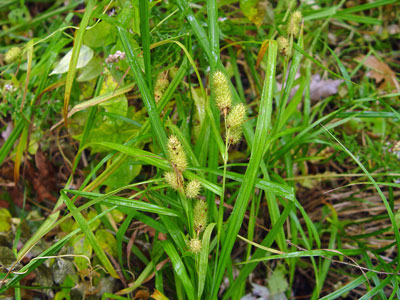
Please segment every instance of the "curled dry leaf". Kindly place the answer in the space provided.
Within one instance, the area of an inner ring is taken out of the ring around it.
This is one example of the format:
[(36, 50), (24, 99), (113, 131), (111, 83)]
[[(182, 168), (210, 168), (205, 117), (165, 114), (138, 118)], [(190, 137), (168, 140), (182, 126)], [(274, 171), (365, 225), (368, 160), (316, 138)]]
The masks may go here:
[(382, 89), (390, 88), (394, 91), (400, 91), (400, 87), (396, 77), (395, 73), (386, 63), (379, 60), (374, 56), (371, 55), (367, 57), (363, 55), (354, 59), (358, 62), (362, 64), (371, 70), (367, 72), (367, 76), (374, 79), (376, 83), (380, 83), (379, 88)]
[(317, 101), (323, 99), (327, 97), (335, 94), (339, 91), (338, 90), (339, 85), (344, 81), (341, 79), (322, 79), (320, 75), (318, 74), (314, 74), (316, 75), (312, 75), (310, 83), (310, 97), (312, 101)]
[[(323, 79), (319, 74), (315, 74), (311, 76), (310, 85), (310, 97), (311, 101), (318, 101), (326, 98), (337, 93), (339, 85), (344, 81), (341, 79)], [(291, 91), (290, 96), (290, 100), (298, 90), (298, 86), (295, 86)], [(277, 84), (279, 92), (281, 90), (282, 84), (278, 82)], [(295, 79), (300, 78), (300, 73), (297, 73)]]

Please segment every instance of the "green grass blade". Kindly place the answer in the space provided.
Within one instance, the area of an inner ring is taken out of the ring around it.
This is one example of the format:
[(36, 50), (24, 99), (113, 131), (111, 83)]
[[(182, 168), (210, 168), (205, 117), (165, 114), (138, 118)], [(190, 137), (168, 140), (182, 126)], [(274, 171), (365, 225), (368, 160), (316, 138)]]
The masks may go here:
[(363, 275), (359, 276), (359, 277), (343, 287), (324, 297), (320, 298), (320, 300), (332, 300), (336, 299), (352, 290), (356, 288), (371, 278), (374, 274), (375, 273), (371, 271)]
[(222, 245), (221, 254), (221, 258), (217, 267), (216, 276), (213, 281), (213, 287), (211, 295), (211, 299), (217, 299), (218, 290), (220, 286), (230, 254), (236, 239), (236, 236), (240, 229), (247, 206), (249, 200), (254, 188), (255, 181), (260, 163), (264, 152), (267, 140), (267, 133), (269, 129), (272, 111), (273, 88), (275, 81), (275, 75), (277, 51), (277, 42), (271, 41), (268, 48), (267, 71), (264, 83), (264, 87), (261, 99), (259, 114), (257, 121), (254, 143), (251, 153), (249, 164), (242, 184), (232, 213), (230, 217), (228, 225)]
[(210, 43), (206, 33), (203, 28), (197, 20), (194, 15), (192, 10), (189, 6), (188, 2), (185, 0), (177, 0), (177, 3), (181, 11), (185, 14), (186, 18), (190, 24), (192, 29), (194, 33), (198, 38), (198, 40), (202, 47), (205, 51), (207, 55), (211, 62), (213, 60), (211, 54), (210, 49), (211, 51), (210, 44)]
[(141, 70), (135, 54), (133, 50), (132, 46), (129, 41), (128, 36), (126, 29), (119, 27), (117, 27), (119, 35), (125, 51), (128, 62), (132, 70), (139, 89), (141, 93), (142, 99), (146, 107), (150, 120), (153, 132), (162, 150), (165, 155), (167, 154), (167, 149), (166, 145), (167, 141), (167, 136), (163, 126), (162, 125), (158, 113), (155, 101), (145, 81)]
[[(357, 164), (366, 175), (378, 193), (387, 211), (391, 224), (393, 227), (394, 234), (396, 240), (397, 248), (400, 249), (400, 233), (392, 210), (385, 196), (380, 188), (370, 173), (354, 154), (349, 151), (333, 134), (328, 131), (326, 131), (340, 146)], [(400, 268), (400, 257), (398, 254), (397, 259), (399, 262), (396, 268), (397, 272)]]
[[(153, 153), (138, 149), (127, 147), (127, 146), (109, 142), (103, 142), (101, 143), (93, 143), (86, 145), (89, 146), (95, 144), (101, 145), (118, 151), (125, 154), (132, 156), (144, 162), (157, 167), (164, 170), (170, 170), (171, 168), (169, 163), (164, 159), (160, 157), (153, 154)], [(203, 178), (189, 171), (186, 171), (182, 174), (188, 179), (197, 179), (201, 183), (203, 187), (209, 190), (218, 195), (221, 195), (222, 191), (218, 185), (214, 184)]]
[(85, 1), (81, 0), (77, 0), (72, 2), (65, 6), (63, 6), (57, 9), (53, 10), (50, 7), (49, 11), (38, 15), (33, 19), (29, 21), (25, 22), (21, 22), (17, 25), (14, 26), (7, 30), (4, 30), (0, 32), (0, 38), (16, 31), (18, 31), (24, 29), (24, 28), (32, 26), (43, 21), (47, 21), (53, 17), (72, 10), (77, 6), (83, 3)]
[(129, 199), (121, 197), (115, 196), (107, 196), (99, 193), (76, 191), (78, 190), (67, 190), (67, 189), (63, 191), (73, 194), (90, 199), (97, 199), (100, 197), (104, 197), (99, 201), (108, 205), (126, 207), (137, 210), (147, 212), (155, 213), (161, 215), (165, 215), (169, 216), (178, 217), (179, 215), (173, 210), (149, 203), (141, 201)]
[[(286, 108), (288, 100), (289, 100), (290, 94), (293, 88), (293, 84), (296, 77), (301, 60), (303, 56), (300, 51), (294, 51), (293, 57), (291, 63), (287, 80), (286, 80), (282, 97), (280, 104), (279, 115), (278, 114), (277, 125), (277, 132), (278, 130), (278, 133), (285, 123), (282, 122), (283, 116), (285, 116)], [(297, 45), (300, 49), (303, 49), (303, 41), (302, 34), (299, 38)]]
[(205, 284), (208, 266), (209, 260), (209, 247), (212, 230), (213, 230), (216, 224), (212, 223), (208, 225), (203, 234), (202, 243), (202, 248), (200, 253), (199, 266), (198, 282), (197, 289), (197, 298), (200, 299), (203, 293)]
[(347, 8), (340, 11), (342, 13), (350, 13), (357, 12), (365, 10), (368, 10), (377, 7), (386, 5), (393, 4), (397, 2), (397, 0), (379, 0), (369, 3), (362, 4), (360, 5), (356, 5), (352, 7)]
[[(276, 183), (268, 180), (257, 178), (255, 184), (257, 188), (268, 190), (278, 195), (286, 198), (293, 201), (295, 200), (294, 193), (294, 188), (286, 185)], [(245, 175), (240, 174), (235, 172), (227, 171), (226, 174), (226, 178), (242, 183), (244, 180)], [(213, 170), (209, 168), (194, 168), (195, 170), (204, 171), (202, 172), (212, 173), (219, 176), (223, 176), (223, 171), (219, 170)]]
[(81, 47), (83, 42), (83, 38), (96, 2), (95, 0), (89, 0), (86, 6), (85, 11), (74, 41), (74, 44), (72, 52), (71, 61), (70, 61), (67, 75), (66, 80), (64, 98), (63, 116), (65, 125), (67, 126), (68, 110), (72, 87), (74, 80), (75, 80), (76, 68)]
[(219, 54), (219, 38), (218, 15), (218, 9), (217, 5), (216, 0), (207, 0), (207, 15), (208, 25), (210, 40), (210, 45), (211, 59), (210, 63), (213, 67), (211, 68), (214, 69), (215, 68), (219, 60), (220, 55)]
[(65, 202), (68, 208), (71, 212), (82, 231), (88, 239), (92, 247), (98, 258), (110, 275), (115, 278), (120, 278), (106, 255), (104, 251), (100, 246), (95, 236), (91, 230), (88, 224), (82, 215), (77, 209), (76, 207), (66, 195), (65, 192), (61, 191), (61, 196)]
[(150, 35), (149, 22), (150, 14), (149, 1), (139, 1), (140, 23), (140, 27), (141, 37), (143, 52), (145, 75), (147, 85), (151, 93), (153, 87), (152, 83), (151, 68), (150, 43)]
[(353, 100), (354, 96), (354, 92), (353, 85), (351, 81), (349, 74), (341, 61), (332, 49), (327, 45), (326, 46), (332, 55), (335, 59), (337, 63), (345, 81), (346, 86), (347, 86), (349, 97), (350, 100)]
[(17, 121), (15, 126), (11, 133), (5, 142), (2, 146), (0, 150), (0, 166), (11, 150), (16, 140), (17, 140), (25, 126), (26, 123), (24, 118), (21, 118), (21, 119)]
[(358, 299), (360, 300), (364, 300), (373, 299), (374, 295), (375, 295), (380, 292), (382, 292), (383, 288), (392, 280), (393, 276), (388, 276), (383, 280), (382, 280), (380, 284), (375, 287), (360, 298)]
[[(261, 243), (265, 247), (270, 247), (275, 240), (279, 232), (290, 213), (294, 208), (294, 203), (289, 201), (289, 205), (287, 205), (277, 221), (274, 225), (272, 229), (267, 235)], [(241, 286), (241, 283), (248, 279), (249, 275), (259, 263), (253, 263), (251, 264), (246, 264), (237, 277), (232, 285), (228, 289), (223, 296), (223, 300), (229, 299), (237, 290), (237, 288)], [(263, 254), (266, 252), (259, 248), (253, 253), (252, 258), (254, 259), (261, 258)]]
[(189, 278), (184, 264), (181, 259), (181, 258), (173, 245), (169, 240), (162, 241), (162, 245), (165, 251), (170, 259), (173, 266), (175, 272), (179, 278), (184, 288), (186, 293), (189, 300), (193, 300), (196, 299), (195, 296), (195, 292), (192, 283)]
[[(5, 292), (9, 288), (17, 285), (20, 280), (21, 280), (40, 265), (46, 260), (40, 257), (46, 257), (54, 255), (68, 242), (70, 238), (80, 232), (82, 229), (78, 228), (73, 231), (55, 243), (50, 247), (41, 253), (37, 258), (31, 259), (31, 261), (19, 270), (20, 274), (19, 274), (8, 281), (2, 286), (0, 288), (0, 294)], [(106, 210), (92, 219), (88, 221), (89, 226), (91, 224), (116, 208), (114, 207)]]
[(155, 269), (158, 261), (163, 253), (163, 251), (162, 247), (159, 247), (159, 243), (155, 245), (155, 249), (153, 252), (152, 260), (149, 262), (141, 273), (129, 287), (119, 291), (119, 292), (116, 294), (121, 295), (127, 294), (132, 292), (142, 285), (143, 281), (148, 278)]

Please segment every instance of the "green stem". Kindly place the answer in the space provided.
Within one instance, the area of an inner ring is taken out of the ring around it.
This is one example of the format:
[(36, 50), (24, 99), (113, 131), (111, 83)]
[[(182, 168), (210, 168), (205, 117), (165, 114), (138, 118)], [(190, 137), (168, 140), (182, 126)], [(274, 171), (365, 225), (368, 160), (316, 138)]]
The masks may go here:
[(226, 181), (227, 163), (228, 159), (229, 137), (229, 131), (227, 130), (226, 119), (226, 115), (225, 117), (225, 128), (226, 136), (225, 147), (225, 151), (223, 159), (224, 163), (223, 175), (222, 188), (222, 194), (220, 198), (220, 202), (218, 212), (217, 233), (217, 239), (216, 258), (215, 267), (214, 271), (216, 271), (218, 266), (219, 254), (220, 244), (222, 229), (223, 222), (224, 208), (224, 200)]
[(184, 208), (187, 220), (188, 232), (191, 238), (194, 238), (195, 236), (194, 226), (193, 217), (193, 211), (192, 206), (191, 199), (187, 199), (183, 189), (182, 187), (179, 191), (180, 200), (183, 207)]

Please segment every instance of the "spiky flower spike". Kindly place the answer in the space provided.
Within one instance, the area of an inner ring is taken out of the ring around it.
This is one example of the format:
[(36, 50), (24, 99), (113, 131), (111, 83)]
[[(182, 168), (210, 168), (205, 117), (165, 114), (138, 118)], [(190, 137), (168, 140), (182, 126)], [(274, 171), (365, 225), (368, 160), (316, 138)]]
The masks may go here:
[(302, 18), (302, 16), (301, 12), (297, 11), (295, 11), (291, 16), (289, 20), (288, 26), (288, 30), (287, 30), (289, 35), (297, 36), (299, 32), (300, 29), (299, 24)]
[(246, 108), (244, 104), (241, 103), (234, 106), (229, 113), (229, 114), (226, 121), (227, 127), (228, 129), (226, 138), (230, 144), (237, 144), (240, 140), (241, 139), (243, 130), (242, 131), (242, 126), (245, 121), (246, 117)]
[(233, 128), (241, 126), (244, 123), (246, 115), (246, 108), (244, 104), (241, 103), (234, 106), (229, 113), (228, 117), (227, 118), (227, 127), (229, 128)]
[(164, 172), (164, 177), (168, 185), (170, 185), (173, 189), (178, 190), (179, 188), (179, 184), (178, 179), (175, 173), (173, 172), (166, 172), (165, 174)]
[(200, 182), (196, 180), (191, 180), (186, 186), (186, 188), (185, 193), (187, 198), (196, 198), (198, 195), (200, 191), (201, 187)]
[(277, 38), (278, 48), (281, 54), (284, 54), (282, 55), (286, 56), (288, 55), (290, 50), (289, 47), (290, 47), (289, 42), (285, 37), (281, 36)]
[(239, 143), (242, 137), (243, 131), (242, 127), (240, 126), (241, 127), (236, 127), (229, 130), (229, 133), (227, 137), (229, 142), (231, 145), (235, 145), (235, 144)]
[(207, 224), (208, 216), (208, 209), (207, 202), (206, 202), (202, 200), (198, 200), (195, 205), (193, 210), (194, 230), (198, 233), (202, 232), (205, 228)]
[(202, 247), (202, 245), (201, 241), (197, 238), (194, 238), (189, 241), (189, 248), (190, 252), (195, 253), (195, 254), (200, 252)]
[(213, 75), (212, 82), (213, 88), (215, 95), (215, 100), (218, 107), (220, 111), (226, 113), (230, 109), (232, 100), (232, 96), (228, 81), (228, 80), (224, 74), (220, 71), (216, 71)]
[(186, 155), (182, 146), (180, 142), (176, 136), (172, 135), (169, 139), (168, 142), (168, 148), (169, 156), (170, 160), (173, 165), (178, 171), (183, 172), (187, 167), (187, 162)]
[(4, 58), (6, 63), (9, 64), (15, 62), (17, 60), (21, 53), (21, 49), (17, 47), (12, 47), (11, 49), (7, 51)]
[(163, 95), (166, 88), (168, 87), (169, 83), (168, 76), (168, 72), (162, 72), (158, 74), (154, 89), (154, 96), (156, 103), (158, 103)]

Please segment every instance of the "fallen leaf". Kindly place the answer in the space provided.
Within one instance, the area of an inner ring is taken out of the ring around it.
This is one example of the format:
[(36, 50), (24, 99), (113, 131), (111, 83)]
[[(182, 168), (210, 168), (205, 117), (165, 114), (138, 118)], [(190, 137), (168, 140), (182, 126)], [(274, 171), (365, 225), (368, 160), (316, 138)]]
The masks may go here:
[(322, 79), (320, 75), (318, 74), (314, 74), (316, 75), (312, 75), (310, 83), (310, 97), (312, 101), (315, 101), (320, 100), (337, 93), (339, 85), (344, 81), (340, 79)]
[(270, 292), (268, 288), (264, 286), (256, 284), (251, 282), (252, 287), (252, 291), (241, 298), (241, 300), (269, 300), (270, 298)]
[(137, 291), (134, 297), (134, 299), (147, 300), (150, 296), (149, 292), (146, 290), (141, 290)]
[[(337, 94), (339, 85), (344, 81), (341, 79), (322, 79), (319, 74), (315, 74), (311, 76), (310, 85), (310, 97), (311, 101), (318, 101), (332, 95)], [(291, 91), (290, 98), (292, 98), (297, 91), (299, 86), (295, 86)], [(278, 82), (277, 84), (279, 92), (281, 90), (282, 84)], [(300, 78), (300, 73), (296, 73), (295, 79)]]
[(395, 90), (400, 91), (400, 87), (396, 77), (395, 73), (386, 63), (379, 60), (374, 56), (370, 55), (367, 58), (363, 55), (354, 59), (358, 62), (362, 64), (371, 70), (367, 72), (367, 76), (374, 79), (377, 84), (381, 83), (379, 87), (381, 89), (391, 88), (391, 89), (395, 88)]

